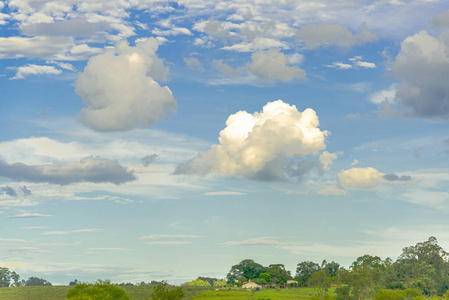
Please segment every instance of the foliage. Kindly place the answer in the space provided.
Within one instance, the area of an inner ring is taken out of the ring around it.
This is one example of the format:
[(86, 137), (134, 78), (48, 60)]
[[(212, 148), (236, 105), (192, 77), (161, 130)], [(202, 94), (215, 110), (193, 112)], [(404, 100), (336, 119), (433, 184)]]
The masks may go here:
[[(13, 271), (8, 270), (10, 269), (4, 267), (0, 267), (0, 287), (9, 287), (10, 285), (15, 286), (21, 286), (20, 277), (16, 272)], [(14, 282), (12, 283), (11, 284), (11, 279)]]
[(337, 288), (336, 287), (335, 291), (338, 297), (336, 298), (338, 299), (345, 300), (349, 299), (350, 291), (350, 287), (348, 286), (341, 286)]
[[(282, 264), (272, 264), (266, 269), (266, 273), (263, 273), (259, 274), (259, 279), (261, 274), (267, 274), (271, 277), (268, 281), (268, 282), (281, 284), (285, 284), (288, 280), (292, 279), (290, 271), (285, 270), (285, 266)], [(275, 279), (277, 280), (272, 280)]]
[(221, 280), (217, 280), (213, 282), (214, 287), (224, 287), (226, 284), (226, 282)]
[(296, 275), (295, 277), (298, 282), (300, 286), (304, 286), (309, 285), (308, 282), (312, 275), (314, 273), (320, 270), (321, 269), (319, 265), (319, 264), (309, 261), (304, 261), (299, 263), (298, 264), (296, 270)]
[(170, 289), (169, 290), (168, 285), (165, 281), (163, 283), (154, 287), (153, 293), (151, 299), (154, 300), (179, 300), (183, 298), (185, 294), (181, 287), (179, 287), (175, 289)]
[(68, 291), (67, 295), (67, 299), (74, 300), (128, 300), (130, 299), (125, 291), (121, 288), (115, 285), (112, 285), (109, 280), (99, 280), (93, 284), (85, 283), (81, 283), (76, 285)]
[(309, 280), (310, 284), (316, 288), (319, 291), (320, 295), (320, 299), (322, 300), (325, 295), (326, 295), (327, 291), (331, 286), (331, 282), (330, 278), (327, 273), (323, 270), (321, 270), (312, 274), (311, 278)]
[(24, 281), (24, 280), (22, 281), (23, 285), (28, 286), (51, 286), (52, 284), (48, 281), (44, 279), (36, 277), (31, 277)]
[(205, 281), (198, 278), (198, 279), (188, 282), (186, 282), (182, 285), (187, 286), (199, 286), (197, 287), (205, 286), (209, 287), (212, 285), (207, 281)]
[(265, 268), (261, 265), (257, 263), (250, 259), (247, 259), (242, 261), (238, 264), (231, 267), (231, 269), (227, 275), (227, 282), (232, 284), (237, 281), (244, 282), (242, 281), (252, 280), (258, 277), (261, 273), (265, 272)]

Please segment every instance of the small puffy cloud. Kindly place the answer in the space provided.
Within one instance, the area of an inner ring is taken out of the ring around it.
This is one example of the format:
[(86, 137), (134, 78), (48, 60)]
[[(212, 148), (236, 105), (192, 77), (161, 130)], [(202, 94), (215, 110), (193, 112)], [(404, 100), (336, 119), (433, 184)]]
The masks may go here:
[(363, 27), (360, 33), (354, 34), (344, 26), (339, 24), (319, 24), (315, 25), (307, 25), (300, 28), (297, 32), (297, 36), (304, 41), (306, 48), (311, 49), (317, 48), (323, 46), (335, 46), (345, 48), (351, 47), (355, 45), (363, 44), (369, 42), (375, 41), (379, 38), (367, 29)]
[(189, 57), (191, 58), (185, 58), (183, 59), (188, 68), (195, 71), (204, 72), (204, 68), (203, 67), (198, 59), (194, 57)]
[(90, 156), (84, 158), (79, 162), (65, 163), (67, 164), (58, 163), (39, 165), (26, 165), (22, 163), (16, 163), (10, 164), (0, 160), (0, 176), (9, 178), (16, 181), (37, 182), (45, 182), (54, 184), (65, 185), (78, 182), (89, 182), (98, 183), (107, 182), (116, 184), (120, 184), (135, 180), (136, 178), (133, 172), (120, 165), (117, 161), (99, 158)]
[(432, 24), (436, 27), (443, 28), (449, 28), (449, 10), (447, 10), (447, 11), (439, 13), (434, 16), (432, 20)]
[(103, 131), (117, 131), (130, 130), (136, 127), (146, 127), (154, 124), (161, 118), (165, 117), (167, 113), (176, 107), (176, 102), (169, 87), (161, 87), (155, 80), (160, 79), (165, 80), (168, 74), (168, 70), (161, 59), (157, 57), (158, 41), (153, 38), (149, 38), (145, 42), (137, 43), (135, 47), (131, 47), (125, 42), (119, 42), (114, 49), (110, 49), (105, 53), (90, 58), (84, 72), (80, 73), (75, 83), (75, 92), (82, 97), (86, 107), (82, 110), (83, 122), (94, 130)]
[(270, 50), (257, 52), (251, 55), (251, 62), (248, 68), (251, 72), (253, 74), (263, 81), (267, 81), (273, 84), (276, 80), (285, 81), (290, 81), (294, 79), (300, 79), (305, 78), (306, 72), (302, 69), (297, 66), (288, 66), (288, 61), (286, 56), (277, 49), (268, 49)]
[(326, 65), (326, 67), (342, 69), (350, 69), (354, 67), (350, 64), (343, 63), (341, 62), (335, 62), (330, 65)]
[(401, 44), (401, 49), (392, 65), (393, 74), (402, 79), (401, 83), (397, 85), (396, 102), (411, 110), (411, 112), (414, 116), (433, 119), (449, 119), (449, 84), (446, 82), (449, 77), (449, 31), (445, 31), (438, 37), (433, 37), (424, 30), (416, 34), (405, 39)]
[(373, 63), (364, 61), (356, 61), (355, 64), (356, 66), (361, 67), (367, 69), (377, 68), (375, 67), (377, 66)]
[(403, 175), (399, 176), (393, 173), (390, 173), (385, 175), (384, 174), (383, 178), (388, 181), (411, 181), (412, 179), (412, 177), (408, 175)]
[(372, 94), (369, 99), (372, 103), (380, 104), (386, 101), (389, 103), (394, 103), (395, 101), (395, 96), (397, 91), (396, 86), (397, 85), (393, 84), (387, 89), (381, 90)]
[(371, 167), (367, 167), (365, 168), (353, 168), (346, 170), (342, 170), (338, 175), (338, 180), (339, 184), (343, 187), (364, 188), (364, 189), (373, 187), (384, 180), (384, 174), (375, 169)]
[(285, 180), (284, 168), (286, 158), (305, 158), (310, 155), (317, 155), (326, 147), (324, 138), (328, 135), (328, 131), (322, 131), (318, 128), (319, 122), (315, 111), (309, 108), (302, 112), (298, 111), (296, 107), (280, 101), (270, 102), (265, 105), (262, 112), (257, 112), (250, 114), (245, 111), (240, 111), (230, 116), (226, 122), (226, 128), (221, 131), (219, 139), (220, 144), (212, 146), (208, 152), (200, 152), (197, 156), (186, 163), (178, 165), (175, 174), (192, 174), (205, 175), (211, 173), (234, 176), (242, 176), (250, 179), (268, 181)]
[(327, 151), (323, 151), (325, 152), (322, 152), (319, 158), (319, 160), (322, 166), (322, 168), (324, 171), (328, 171), (329, 169), (329, 165), (332, 165), (334, 161), (335, 160), (336, 160), (341, 153), (330, 153)]
[(328, 196), (341, 196), (345, 195), (345, 190), (336, 188), (326, 188), (328, 189), (321, 190), (317, 192), (318, 194)]
[[(234, 68), (226, 64), (221, 60), (214, 60), (213, 63), (215, 67), (225, 75), (230, 77), (239, 78), (245, 75), (250, 76), (252, 80), (256, 79), (257, 81), (266, 82), (273, 84), (277, 81), (290, 81), (296, 79), (302, 79), (306, 77), (306, 72), (298, 66), (290, 65), (287, 56), (275, 48), (264, 51), (255, 52), (251, 56), (251, 62), (246, 67)], [(238, 82), (248, 82), (246, 77), (246, 81), (241, 80)]]
[(142, 160), (144, 166), (147, 167), (152, 163), (154, 162), (154, 161), (158, 156), (157, 154), (153, 154), (151, 155), (145, 156)]
[(52, 66), (51, 66), (29, 64), (28, 65), (15, 68), (10, 68), (17, 70), (16, 75), (10, 79), (13, 79), (11, 80), (20, 79), (25, 79), (25, 77), (32, 75), (58, 75), (62, 73), (62, 71)]
[(11, 216), (9, 217), (12, 218), (32, 218), (47, 217), (51, 217), (51, 215), (49, 215), (38, 213), (22, 213), (17, 215)]

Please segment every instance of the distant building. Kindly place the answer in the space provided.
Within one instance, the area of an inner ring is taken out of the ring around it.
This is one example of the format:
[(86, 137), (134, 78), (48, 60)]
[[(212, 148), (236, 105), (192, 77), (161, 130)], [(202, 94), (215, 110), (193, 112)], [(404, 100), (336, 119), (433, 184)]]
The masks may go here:
[(249, 289), (257, 288), (261, 288), (263, 286), (256, 284), (258, 283), (252, 282), (251, 281), (247, 283), (243, 285), (242, 284), (242, 288)]
[(298, 281), (292, 280), (288, 280), (287, 283), (287, 285), (294, 284), (292, 285), (298, 284)]

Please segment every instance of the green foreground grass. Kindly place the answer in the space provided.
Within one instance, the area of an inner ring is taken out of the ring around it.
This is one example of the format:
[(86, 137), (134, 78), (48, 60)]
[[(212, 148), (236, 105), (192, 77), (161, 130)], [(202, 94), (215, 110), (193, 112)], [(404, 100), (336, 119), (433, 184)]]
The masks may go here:
[[(227, 300), (260, 299), (280, 300), (299, 299), (309, 299), (310, 295), (314, 295), (318, 292), (312, 288), (301, 288), (283, 289), (279, 291), (273, 289), (256, 291), (254, 292), (243, 290), (229, 289), (225, 289), (217, 291), (204, 288), (185, 287), (184, 291), (186, 295), (185, 299), (208, 300), (206, 299), (218, 300), (223, 299)], [(38, 286), (34, 287), (18, 287), (0, 288), (0, 300), (61, 300), (66, 299), (67, 292), (72, 287), (66, 286)], [(142, 300), (151, 298), (153, 288), (149, 286), (124, 286), (122, 287), (126, 292), (131, 300)], [(327, 293), (331, 296), (336, 296), (334, 292), (334, 287)]]

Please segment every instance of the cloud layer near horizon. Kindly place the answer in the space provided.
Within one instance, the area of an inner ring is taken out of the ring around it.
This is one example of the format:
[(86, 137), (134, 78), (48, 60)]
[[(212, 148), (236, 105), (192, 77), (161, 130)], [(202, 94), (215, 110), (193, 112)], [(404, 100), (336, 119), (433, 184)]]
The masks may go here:
[[(283, 170), (286, 158), (305, 158), (310, 155), (317, 155), (326, 148), (325, 141), (328, 131), (320, 131), (318, 118), (314, 110), (309, 108), (301, 112), (297, 110), (296, 106), (285, 103), (281, 100), (266, 103), (262, 112), (250, 114), (245, 111), (240, 111), (230, 116), (226, 122), (226, 128), (221, 131), (218, 145), (213, 145), (209, 151), (200, 153), (185, 164), (178, 165), (175, 174), (193, 174), (204, 175), (212, 173), (235, 176), (242, 176), (250, 179), (266, 181), (286, 180)], [(331, 159), (327, 153), (323, 159), (327, 167), (336, 156)]]

